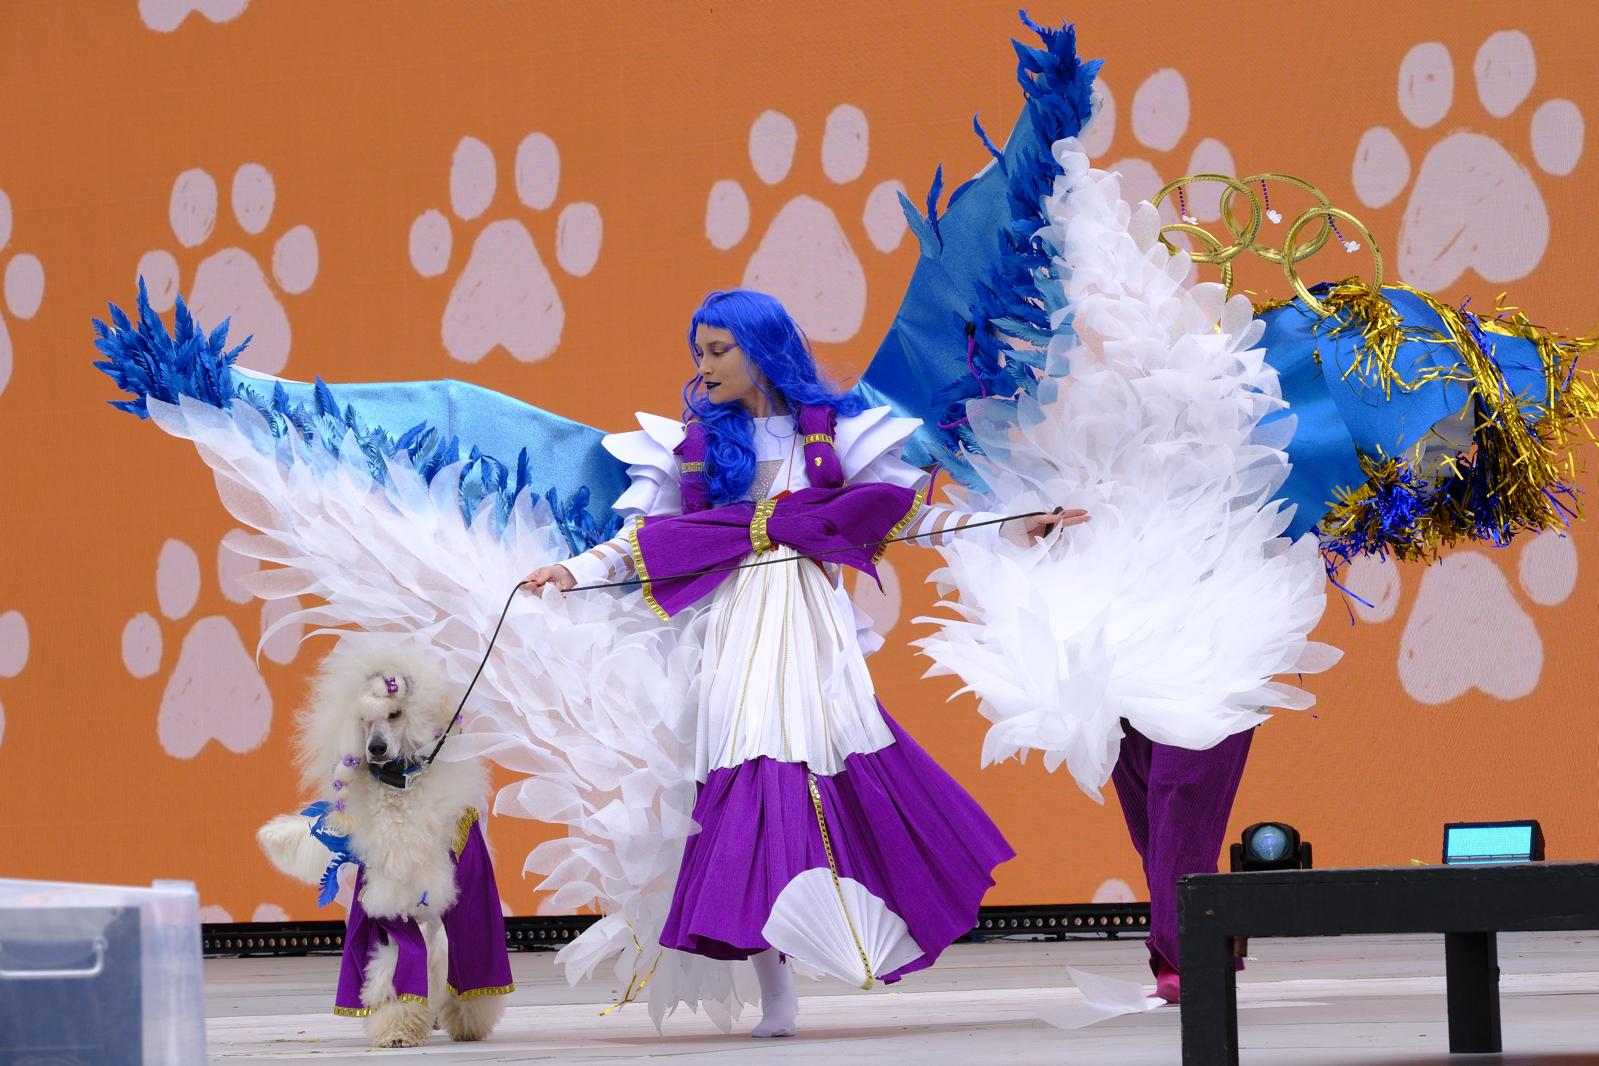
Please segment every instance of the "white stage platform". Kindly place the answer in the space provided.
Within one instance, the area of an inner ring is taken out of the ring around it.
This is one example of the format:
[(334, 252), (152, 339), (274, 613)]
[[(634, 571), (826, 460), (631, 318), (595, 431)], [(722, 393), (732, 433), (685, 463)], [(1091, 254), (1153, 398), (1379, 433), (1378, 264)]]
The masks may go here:
[[(338, 959), (209, 959), (205, 965), (209, 1049), (212, 1062), (312, 1062), (324, 1064), (383, 1061), (632, 1063), (655, 1059), (685, 1063), (877, 1063), (928, 1066), (1079, 1064), (1083, 1066), (1176, 1066), (1180, 1062), (1179, 1009), (1171, 1006), (1066, 1032), (1040, 1019), (1051, 1010), (1082, 999), (1065, 973), (1067, 965), (1129, 980), (1149, 980), (1141, 940), (958, 944), (932, 969), (892, 987), (863, 992), (843, 989), (835, 982), (801, 980), (801, 1035), (790, 1040), (754, 1041), (747, 1034), (759, 1013), (750, 1013), (727, 1035), (701, 1016), (678, 1012), (658, 1035), (643, 1007), (634, 1003), (604, 1018), (596, 1016), (610, 1001), (602, 984), (569, 989), (548, 952), (512, 954), (517, 987), (501, 1027), (489, 1042), (457, 1045), (438, 1033), (425, 1048), (376, 1051), (366, 1048), (359, 1022), (330, 1015)], [(1505, 1054), (1450, 1059), (1447, 1045), (1441, 936), (1352, 937), (1254, 942), (1253, 959), (1238, 981), (1242, 1062), (1256, 1066), (1415, 1066), (1444, 1063), (1599, 1066), (1599, 935), (1503, 934), (1499, 942)]]

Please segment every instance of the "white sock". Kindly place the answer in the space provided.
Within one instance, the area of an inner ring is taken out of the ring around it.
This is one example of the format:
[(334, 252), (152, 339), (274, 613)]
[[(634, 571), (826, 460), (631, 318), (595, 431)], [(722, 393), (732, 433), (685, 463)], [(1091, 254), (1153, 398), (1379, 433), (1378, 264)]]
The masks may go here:
[(753, 1029), (752, 1036), (760, 1038), (793, 1036), (796, 1031), (798, 1004), (791, 971), (775, 948), (753, 955), (752, 960), (759, 980), (761, 993), (762, 1021)]

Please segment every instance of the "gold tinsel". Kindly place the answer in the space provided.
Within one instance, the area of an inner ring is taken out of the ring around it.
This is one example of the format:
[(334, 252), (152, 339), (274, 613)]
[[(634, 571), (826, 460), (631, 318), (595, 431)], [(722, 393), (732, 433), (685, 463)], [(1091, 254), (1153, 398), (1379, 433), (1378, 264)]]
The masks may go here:
[[(1326, 321), (1333, 335), (1356, 330), (1362, 340), (1345, 375), (1356, 374), (1382, 388), (1386, 398), (1395, 389), (1411, 391), (1429, 384), (1453, 383), (1465, 386), (1473, 421), (1471, 450), (1443, 461), (1451, 476), (1442, 480), (1431, 507), (1423, 509), (1409, 529), (1387, 539), (1387, 547), (1402, 559), (1425, 559), (1490, 527), (1508, 533), (1563, 528), (1568, 515), (1552, 493), (1575, 478), (1575, 460), (1567, 444), (1575, 431), (1596, 442), (1592, 421), (1599, 416), (1599, 378), (1575, 368), (1577, 356), (1599, 347), (1599, 336), (1568, 338), (1534, 325), (1519, 310), (1505, 305), (1503, 293), (1495, 303), (1495, 317), (1477, 319), (1484, 334), (1524, 339), (1534, 345), (1544, 367), (1544, 399), (1527, 403), (1513, 393), (1496, 363), (1477, 343), (1463, 312), (1409, 286), (1395, 285), (1428, 305), (1442, 321), (1442, 330), (1405, 324), (1389, 300), (1352, 278), (1337, 284), (1321, 299), (1333, 314)], [(1374, 501), (1406, 476), (1399, 457), (1360, 457), (1368, 481), (1341, 494), (1317, 528), (1329, 541), (1360, 541), (1360, 531), (1374, 531), (1379, 520)], [(1394, 368), (1399, 347), (1410, 340), (1443, 344), (1460, 357), (1458, 365), (1429, 368), (1404, 379)], [(1471, 485), (1486, 486), (1493, 515), (1476, 514), (1477, 501), (1466, 492)]]

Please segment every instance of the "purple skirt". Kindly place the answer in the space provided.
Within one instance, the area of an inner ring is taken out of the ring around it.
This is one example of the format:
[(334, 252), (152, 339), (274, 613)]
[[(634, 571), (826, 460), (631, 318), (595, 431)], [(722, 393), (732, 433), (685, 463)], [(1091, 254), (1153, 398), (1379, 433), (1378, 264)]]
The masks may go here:
[(945, 947), (973, 930), (980, 902), (993, 881), (992, 870), (1015, 853), (975, 801), (878, 706), (895, 742), (875, 752), (851, 754), (838, 774), (815, 777), (816, 797), (812, 796), (807, 765), (761, 757), (734, 767), (713, 770), (700, 789), (693, 816), (701, 831), (687, 840), (672, 905), (660, 939), (663, 946), (719, 959), (743, 959), (771, 947), (762, 932), (779, 894), (802, 872), (830, 867), (820, 825), (825, 823), (836, 876), (856, 880), (903, 920), (922, 955), (876, 979), (889, 981), (932, 964)]

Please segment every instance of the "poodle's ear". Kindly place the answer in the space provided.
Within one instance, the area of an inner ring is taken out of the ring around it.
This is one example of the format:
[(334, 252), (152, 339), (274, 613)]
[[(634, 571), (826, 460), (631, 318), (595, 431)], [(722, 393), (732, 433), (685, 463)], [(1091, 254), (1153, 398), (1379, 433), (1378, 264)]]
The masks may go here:
[(335, 684), (318, 684), (300, 717), (298, 762), (305, 787), (314, 795), (325, 798), (331, 794), (331, 782), (348, 757), (364, 762), (366, 735), (358, 702), (341, 693)]

